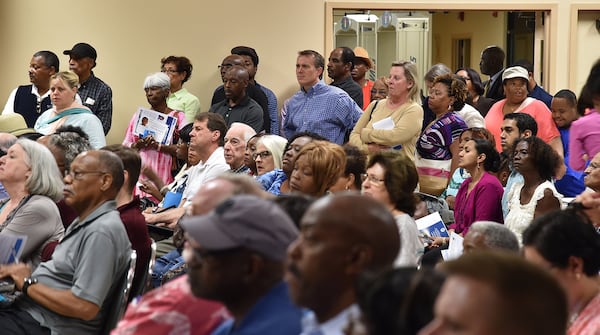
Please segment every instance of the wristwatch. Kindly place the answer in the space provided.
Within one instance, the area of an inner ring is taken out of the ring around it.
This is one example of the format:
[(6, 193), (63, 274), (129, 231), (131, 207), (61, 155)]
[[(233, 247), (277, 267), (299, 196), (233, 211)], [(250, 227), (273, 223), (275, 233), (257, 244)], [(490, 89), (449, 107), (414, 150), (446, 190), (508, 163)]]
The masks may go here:
[(38, 279), (36, 278), (31, 277), (28, 277), (24, 278), (24, 283), (22, 287), (21, 291), (26, 297), (27, 295), (27, 291), (29, 287), (30, 286), (38, 283)]

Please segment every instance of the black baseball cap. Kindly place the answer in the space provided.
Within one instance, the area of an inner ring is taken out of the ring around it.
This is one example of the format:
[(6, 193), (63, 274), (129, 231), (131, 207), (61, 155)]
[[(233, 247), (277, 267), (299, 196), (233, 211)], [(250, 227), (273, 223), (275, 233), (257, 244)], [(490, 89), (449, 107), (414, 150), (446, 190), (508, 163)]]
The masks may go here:
[(91, 58), (96, 61), (97, 55), (96, 50), (90, 45), (86, 43), (78, 43), (73, 46), (71, 50), (64, 50), (63, 53), (65, 55), (69, 55), (73, 58), (76, 59), (81, 59), (87, 57)]

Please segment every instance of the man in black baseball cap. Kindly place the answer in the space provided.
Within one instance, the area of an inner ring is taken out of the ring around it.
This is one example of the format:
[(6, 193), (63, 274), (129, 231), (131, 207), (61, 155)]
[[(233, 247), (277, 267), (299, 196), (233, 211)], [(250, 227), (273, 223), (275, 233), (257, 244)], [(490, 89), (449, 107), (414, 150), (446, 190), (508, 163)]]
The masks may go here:
[(88, 57), (89, 58), (93, 59), (95, 63), (95, 61), (97, 57), (97, 53), (95, 49), (90, 45), (86, 43), (76, 43), (71, 50), (64, 50), (63, 53), (64, 55), (68, 55), (75, 59), (80, 59)]
[(110, 129), (112, 121), (112, 91), (110, 87), (100, 79), (95, 76), (92, 70), (96, 65), (97, 53), (95, 49), (90, 44), (84, 43), (77, 43), (69, 50), (64, 50), (63, 54), (70, 56), (69, 65), (69, 69), (78, 75), (80, 86), (78, 90), (78, 95), (80, 96), (82, 104), (87, 107), (99, 118), (102, 123), (105, 136)]

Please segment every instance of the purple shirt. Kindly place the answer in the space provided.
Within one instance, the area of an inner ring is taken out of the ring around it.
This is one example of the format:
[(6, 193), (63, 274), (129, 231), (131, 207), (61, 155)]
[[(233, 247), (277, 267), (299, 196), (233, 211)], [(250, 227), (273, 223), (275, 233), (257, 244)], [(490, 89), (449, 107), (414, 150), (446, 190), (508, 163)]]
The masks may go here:
[(452, 154), (450, 150), (450, 145), (459, 137), (463, 130), (468, 128), (463, 119), (456, 112), (450, 112), (445, 114), (426, 128), (418, 139), (417, 142), (416, 147), (419, 154), (422, 158), (436, 160), (447, 160), (452, 158)]
[(464, 236), (474, 221), (493, 221), (503, 223), (503, 218), (501, 202), (503, 191), (502, 185), (496, 177), (485, 171), (482, 177), (469, 194), (467, 194), (468, 186), (472, 178), (466, 179), (461, 185), (456, 196), (454, 211), (455, 222), (449, 226), (449, 229), (454, 229), (456, 233), (462, 234)]
[(600, 150), (600, 112), (594, 109), (587, 115), (580, 118), (572, 123), (570, 129), (569, 154), (569, 166), (573, 169), (579, 171), (584, 171), (587, 162), (582, 158), (584, 154), (588, 154), (588, 160), (591, 160)]

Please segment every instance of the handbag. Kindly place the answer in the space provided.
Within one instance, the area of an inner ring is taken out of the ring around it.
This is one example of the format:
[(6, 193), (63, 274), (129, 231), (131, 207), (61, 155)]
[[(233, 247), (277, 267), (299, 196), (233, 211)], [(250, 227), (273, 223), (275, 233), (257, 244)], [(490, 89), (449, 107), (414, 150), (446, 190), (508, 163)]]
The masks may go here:
[(442, 192), (446, 189), (450, 175), (451, 165), (451, 159), (447, 160), (435, 160), (422, 158), (417, 152), (416, 166), (419, 176), (419, 190), (424, 193), (436, 196), (440, 196)]

